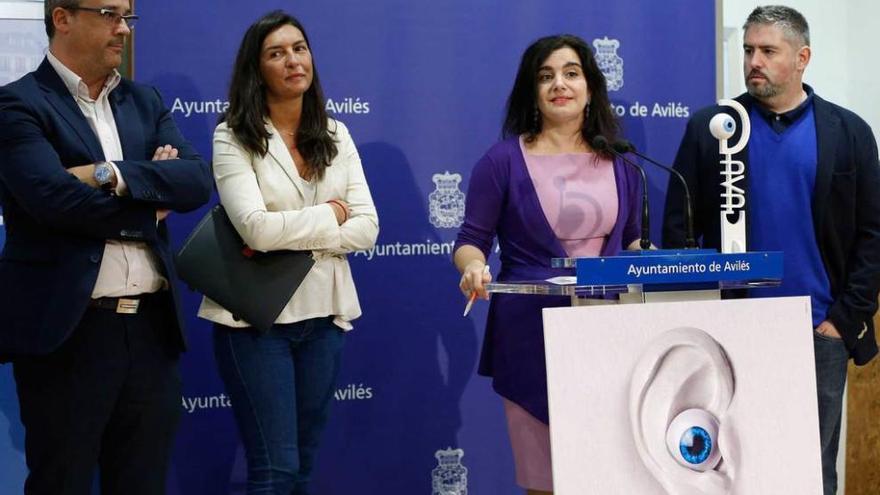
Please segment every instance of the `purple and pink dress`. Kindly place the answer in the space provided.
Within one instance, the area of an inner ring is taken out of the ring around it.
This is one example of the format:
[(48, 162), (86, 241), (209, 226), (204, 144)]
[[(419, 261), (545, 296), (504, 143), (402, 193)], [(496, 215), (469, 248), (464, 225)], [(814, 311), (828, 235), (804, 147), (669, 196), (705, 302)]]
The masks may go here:
[[(513, 137), (497, 143), (474, 165), (468, 189), (464, 222), (455, 245), (474, 245), (488, 258), (495, 237), (500, 245), (501, 269), (495, 281), (539, 280), (562, 275), (573, 275), (573, 270), (550, 267), (551, 258), (574, 256), (613, 256), (639, 237), (641, 197), (639, 175), (619, 160), (611, 161), (592, 153), (570, 153), (551, 155), (533, 155), (526, 153), (519, 138)], [(569, 298), (507, 294), (494, 294), (491, 299), (479, 369), (479, 373), (493, 378), (493, 388), (504, 400), (516, 466), (518, 484), (526, 488), (552, 491), (550, 461), (546, 373), (541, 308), (571, 305)]]

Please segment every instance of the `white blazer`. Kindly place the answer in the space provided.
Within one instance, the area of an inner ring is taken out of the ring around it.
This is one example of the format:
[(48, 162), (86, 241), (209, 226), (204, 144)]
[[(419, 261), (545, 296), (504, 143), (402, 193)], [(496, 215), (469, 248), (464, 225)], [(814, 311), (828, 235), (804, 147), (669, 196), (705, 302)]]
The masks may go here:
[[(334, 130), (338, 153), (320, 181), (305, 182), (301, 177), (280, 134), (269, 121), (265, 125), (271, 136), (268, 142), (268, 152), (263, 158), (250, 153), (243, 148), (225, 122), (216, 127), (213, 140), (213, 171), (220, 199), (233, 225), (249, 247), (257, 251), (288, 250), (312, 250), (316, 262), (294, 295), (278, 317), (275, 323), (290, 323), (316, 317), (335, 316), (334, 323), (347, 331), (352, 328), (351, 322), (362, 314), (346, 253), (368, 249), (375, 244), (378, 234), (378, 219), (357, 150), (345, 125), (331, 118), (328, 123), (331, 134)], [(247, 322), (234, 320), (231, 313), (208, 298), (204, 298), (197, 316), (232, 327), (247, 327)], [(350, 218), (338, 226), (334, 211), (327, 201), (332, 199), (342, 199), (350, 206)]]

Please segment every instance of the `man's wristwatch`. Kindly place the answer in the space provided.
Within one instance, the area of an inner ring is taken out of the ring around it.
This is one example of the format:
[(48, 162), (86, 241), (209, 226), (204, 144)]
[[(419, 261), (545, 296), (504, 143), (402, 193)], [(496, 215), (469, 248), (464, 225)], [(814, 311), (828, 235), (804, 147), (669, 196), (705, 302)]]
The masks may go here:
[(93, 177), (95, 181), (102, 190), (111, 191), (115, 188), (116, 178), (115, 172), (111, 164), (105, 161), (106, 162), (97, 162), (94, 167)]

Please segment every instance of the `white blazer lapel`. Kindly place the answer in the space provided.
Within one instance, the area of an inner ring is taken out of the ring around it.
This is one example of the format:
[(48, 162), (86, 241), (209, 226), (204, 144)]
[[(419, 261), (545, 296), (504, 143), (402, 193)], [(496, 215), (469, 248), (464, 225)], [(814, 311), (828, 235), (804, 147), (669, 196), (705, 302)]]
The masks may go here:
[(290, 180), (301, 196), (305, 201), (305, 192), (302, 187), (301, 180), (297, 171), (296, 166), (290, 153), (280, 134), (270, 122), (266, 122), (266, 127), (271, 135), (268, 141), (268, 154), (272, 156), (276, 163)]

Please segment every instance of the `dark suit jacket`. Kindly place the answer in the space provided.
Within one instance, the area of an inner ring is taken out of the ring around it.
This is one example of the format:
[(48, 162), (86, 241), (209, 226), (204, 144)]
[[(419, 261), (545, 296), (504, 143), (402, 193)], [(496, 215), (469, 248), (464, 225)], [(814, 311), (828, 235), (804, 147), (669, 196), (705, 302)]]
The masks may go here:
[[(814, 95), (814, 112), (817, 132), (818, 162), (811, 214), (820, 253), (829, 278), (834, 301), (826, 316), (840, 332), (854, 362), (860, 365), (869, 362), (878, 352), (874, 333), (873, 316), (877, 309), (878, 289), (880, 285), (880, 166), (877, 147), (871, 128), (854, 113)], [(675, 161), (675, 168), (684, 175), (694, 196), (696, 237), (702, 236), (704, 246), (717, 249), (720, 245), (720, 224), (721, 184), (718, 144), (708, 130), (709, 120), (720, 111), (734, 115), (729, 107), (714, 106), (698, 111), (689, 122)], [(671, 181), (668, 188), (663, 233), (664, 247), (678, 247), (684, 244), (683, 191), (677, 182)], [(754, 100), (746, 94), (736, 99), (749, 110)], [(748, 147), (735, 157), (746, 164), (746, 175), (748, 171)], [(737, 183), (748, 195), (748, 179)], [(740, 137), (738, 129), (730, 143), (736, 143)], [(747, 212), (747, 227), (749, 217), (761, 212)]]
[[(181, 135), (156, 90), (124, 79), (109, 96), (125, 159), (116, 163), (130, 192), (121, 198), (85, 185), (64, 169), (104, 160), (100, 144), (64, 83), (46, 59), (37, 70), (0, 89), (0, 197), (6, 225), (6, 242), (0, 257), (0, 353), (6, 357), (50, 353), (64, 341), (83, 316), (95, 284), (106, 239), (145, 241), (157, 256), (172, 287), (175, 276), (165, 222), (156, 222), (156, 209), (163, 208), (181, 212), (195, 209), (208, 200), (213, 186), (209, 167)], [(179, 149), (179, 160), (149, 161), (155, 148), (168, 143)], [(185, 346), (179, 308), (173, 337), (182, 350)]]

